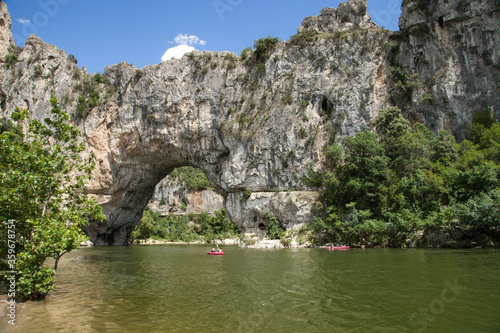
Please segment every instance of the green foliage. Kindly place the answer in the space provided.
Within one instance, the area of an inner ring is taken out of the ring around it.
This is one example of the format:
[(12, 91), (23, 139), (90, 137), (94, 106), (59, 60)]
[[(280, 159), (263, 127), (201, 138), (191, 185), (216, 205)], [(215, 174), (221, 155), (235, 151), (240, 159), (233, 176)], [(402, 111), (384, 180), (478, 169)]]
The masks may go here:
[(242, 231), (228, 219), (225, 210), (221, 209), (222, 210), (214, 212), (214, 217), (205, 212), (198, 215), (192, 214), (182, 216), (170, 215), (163, 218), (156, 212), (146, 210), (142, 218), (132, 233), (132, 239), (134, 240), (151, 238), (162, 239), (169, 241), (179, 241), (186, 242), (203, 240), (210, 242), (215, 239), (220, 239), (237, 236)]
[(305, 184), (322, 186), (321, 203), (315, 211), (312, 227), (325, 241), (346, 242), (376, 246), (401, 246), (418, 231), (424, 232), (461, 230), (469, 244), (496, 245), (500, 240), (499, 198), (500, 190), (500, 125), (494, 122), (489, 111), (483, 111), (474, 117), (474, 124), (481, 124), (482, 128), (474, 143), (466, 140), (459, 145), (448, 131), (442, 130), (435, 134), (419, 123), (411, 128), (397, 107), (381, 110), (374, 124), (377, 134), (366, 131), (344, 139), (343, 146), (328, 146), (325, 151), (326, 158), (325, 169), (319, 171), (309, 170)]
[(424, 22), (426, 23), (420, 23), (415, 25), (411, 27), (408, 33), (413, 36), (421, 37), (423, 38), (431, 36), (432, 34), (428, 23)]
[[(26, 299), (42, 299), (53, 289), (52, 284), (59, 260), (64, 254), (76, 249), (85, 238), (79, 227), (87, 224), (89, 219), (104, 219), (100, 208), (95, 199), (83, 194), (84, 185), (90, 178), (94, 164), (93, 160), (84, 161), (80, 155), (85, 148), (85, 144), (79, 142), (79, 132), (76, 127), (68, 124), (69, 115), (62, 111), (56, 98), (52, 96), (51, 118), (44, 119), (43, 123), (29, 118), (27, 111), (17, 109), (11, 117), (16, 124), (25, 123), (29, 129), (25, 132), (6, 130), (0, 136), (0, 215), (0, 250), (3, 259), (7, 257), (9, 246), (8, 239), (15, 242), (16, 264), (11, 269), (17, 271), (17, 285), (19, 293)], [(15, 238), (7, 238), (8, 220), (13, 220), (15, 227)], [(55, 260), (54, 269), (44, 265), (48, 257)]]
[(487, 107), (479, 111), (475, 112), (472, 119), (472, 123), (470, 131), (470, 136), (471, 140), (475, 143), (479, 143), (485, 132), (487, 130), (496, 122), (492, 117), (490, 108)]
[(492, 233), (490, 228), (497, 228), (500, 220), (500, 188), (496, 188), (487, 192), (481, 192), (467, 200), (466, 202), (457, 204), (455, 207), (459, 225), (459, 228), (465, 231), (477, 229), (484, 231), (486, 233)]
[(100, 84), (107, 84), (107, 78), (101, 74), (97, 73), (92, 76), (88, 76), (83, 79), (81, 84), (77, 85), (77, 89), (81, 91), (82, 95), (79, 96), (77, 101), (76, 112), (77, 116), (83, 119), (87, 117), (94, 108), (100, 105), (101, 100), (100, 95), (98, 91)]
[(203, 172), (200, 169), (187, 166), (184, 167), (177, 168), (173, 171), (166, 177), (169, 179), (176, 179), (180, 182), (184, 184), (185, 188), (193, 191), (204, 190), (211, 188), (210, 182)]
[(432, 146), (431, 148), (434, 153), (432, 157), (432, 162), (441, 162), (445, 164), (452, 163), (456, 161), (458, 157), (458, 153), (456, 141), (451, 133), (443, 129), (441, 129), (437, 134), (431, 144)]
[(145, 75), (144, 71), (143, 71), (139, 69), (138, 68), (135, 72), (135, 76), (134, 76), (137, 81), (138, 81)]
[(255, 41), (254, 44), (255, 51), (254, 54), (258, 62), (264, 62), (269, 58), (271, 54), (274, 50), (279, 40), (277, 37), (273, 37), (269, 36), (266, 38), (262, 38)]
[(246, 189), (243, 193), (243, 196), (244, 200), (248, 200), (251, 196), (252, 195), (252, 191), (247, 189), (247, 191)]
[(321, 171), (315, 171), (312, 167), (308, 166), (307, 171), (307, 175), (304, 176), (302, 180), (303, 181), (305, 185), (312, 187), (321, 187), (323, 184), (323, 175)]
[(419, 75), (415, 73), (410, 72), (408, 69), (404, 69), (399, 66), (390, 67), (389, 75), (393, 82), (393, 88), (391, 92), (391, 101), (397, 106), (401, 108), (403, 107), (405, 103), (411, 100), (414, 91), (422, 87), (422, 83), (419, 79)]
[(43, 69), (41, 65), (36, 65), (34, 69), (34, 73), (35, 75), (33, 76), (37, 77), (40, 77), (43, 73)]
[(409, 11), (421, 10), (422, 11), (427, 14), (429, 9), (429, 4), (430, 6), (429, 0), (403, 0), (401, 7), (405, 7), (410, 1), (412, 3), (410, 7), (409, 6)]
[(248, 47), (247, 47), (242, 51), (240, 56), (241, 60), (245, 60), (249, 57), (251, 52), (252, 52), (252, 48)]
[(17, 140), (17, 138), (23, 135), (22, 128), (22, 127), (19, 123), (15, 124), (12, 120), (3, 118), (0, 118), (0, 134), (4, 133), (5, 132), (10, 132), (11, 134), (9, 138), (12, 140)]
[(379, 143), (375, 134), (368, 131), (358, 133), (355, 137), (349, 137), (345, 139), (343, 143), (345, 147), (345, 163), (341, 168), (342, 175), (346, 180), (343, 200), (350, 202), (356, 202), (358, 208), (365, 209), (372, 208), (379, 212), (382, 204), (386, 201), (385, 198), (386, 195), (384, 187), (388, 176), (388, 169), (389, 161), (384, 152), (383, 146)]
[(265, 216), (268, 223), (268, 229), (267, 236), (271, 239), (280, 239), (284, 235), (285, 231), (278, 219), (272, 214), (268, 212)]
[(295, 45), (301, 47), (306, 47), (306, 46), (311, 44), (316, 40), (317, 34), (314, 30), (303, 29), (300, 33), (292, 36), (289, 43), (292, 45)]
[(22, 50), (23, 49), (19, 47), (14, 44), (10, 44), (7, 51), (8, 51), (7, 55), (5, 56), (4, 61), (7, 65), (8, 68), (12, 68), (17, 62), (18, 57)]
[(410, 122), (403, 117), (399, 108), (395, 107), (391, 107), (387, 109), (380, 110), (378, 116), (375, 120), (374, 123), (377, 133), (383, 142), (388, 142), (399, 138), (408, 132), (410, 128)]
[(155, 122), (155, 116), (152, 114), (148, 114), (146, 118), (147, 119), (147, 123), (150, 124), (151, 124)]

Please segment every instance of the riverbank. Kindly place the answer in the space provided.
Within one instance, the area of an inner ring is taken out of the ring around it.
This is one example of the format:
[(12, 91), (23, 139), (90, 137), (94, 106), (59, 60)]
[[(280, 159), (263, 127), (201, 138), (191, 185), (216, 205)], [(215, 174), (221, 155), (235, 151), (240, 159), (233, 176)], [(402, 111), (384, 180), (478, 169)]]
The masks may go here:
[(208, 244), (206, 241), (201, 240), (188, 242), (178, 241), (172, 242), (174, 241), (169, 241), (162, 239), (155, 239), (149, 238), (147, 239), (142, 239), (136, 240), (130, 244), (143, 245), (201, 245), (205, 244), (206, 246), (213, 245), (237, 245), (242, 241), (238, 238), (230, 238), (219, 240), (214, 240)]
[[(175, 242), (162, 239), (155, 239), (151, 238), (147, 239), (136, 240), (130, 244), (143, 245), (225, 245), (237, 245), (241, 248), (256, 249), (280, 249), (291, 248), (295, 249), (306, 248), (326, 248), (325, 244), (310, 237), (303, 237), (305, 235), (287, 234), (280, 239), (274, 239), (260, 238), (252, 234), (248, 234), (243, 237), (237, 238), (230, 238), (219, 240), (212, 240), (210, 243), (202, 240), (188, 242), (176, 241)], [(386, 244), (378, 244), (367, 241), (362, 243), (350, 243), (350, 248), (398, 248), (429, 249), (434, 248), (447, 249), (470, 249), (497, 248), (498, 244), (494, 242), (480, 242), (468, 239), (461, 239), (463, 235), (459, 233), (439, 232), (429, 233), (419, 232), (412, 235), (408, 238), (406, 242), (398, 246), (393, 245), (389, 242)]]

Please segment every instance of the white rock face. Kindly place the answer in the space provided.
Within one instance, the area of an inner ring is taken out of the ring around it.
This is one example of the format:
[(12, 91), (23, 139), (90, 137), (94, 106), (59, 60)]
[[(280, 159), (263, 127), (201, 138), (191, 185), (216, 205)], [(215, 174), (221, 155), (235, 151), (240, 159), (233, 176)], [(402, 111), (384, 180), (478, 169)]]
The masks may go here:
[[(265, 61), (242, 61), (234, 53), (196, 52), (180, 59), (138, 69), (125, 62), (105, 68), (104, 80), (95, 80), (73, 62), (66, 53), (34, 36), (29, 37), (15, 64), (9, 67), (0, 56), (0, 108), (4, 116), (10, 115), (16, 107), (27, 108), (33, 117), (40, 119), (46, 116), (50, 108), (50, 93), (54, 92), (83, 134), (88, 145), (87, 154), (94, 153), (97, 163), (93, 181), (86, 190), (97, 197), (108, 219), (103, 223), (93, 223), (86, 231), (95, 245), (124, 245), (154, 193), (156, 185), (177, 166), (194, 166), (203, 170), (216, 190), (225, 195), (225, 206), (232, 220), (247, 232), (258, 232), (266, 212), (274, 214), (287, 229), (311, 222), (311, 207), (317, 192), (302, 183), (308, 167), (319, 169), (324, 163), (324, 147), (368, 128), (380, 110), (396, 103), (413, 123), (421, 121), (434, 130), (447, 127), (459, 138), (464, 137), (472, 115), (480, 107), (489, 106), (499, 119), (499, 18), (498, 1), (469, 1), (465, 9), (458, 5), (464, 1), (432, 0), (426, 12), (416, 7), (417, 1), (405, 1), (399, 34), (374, 26), (366, 12), (366, 1), (352, 0), (339, 5), (339, 9), (325, 9), (320, 16), (304, 20), (298, 32), (313, 31), (317, 33), (311, 40), (297, 38), (289, 42), (280, 42)], [(414, 89), (397, 100), (397, 87), (391, 75), (395, 67), (419, 75)], [(0, 2), (0, 53), (11, 41), (10, 20), (5, 3)], [(78, 116), (75, 111), (79, 100), (87, 101), (91, 90), (99, 93), (99, 105)]]
[(296, 229), (303, 225), (311, 223), (312, 214), (311, 210), (318, 197), (319, 193), (312, 191), (291, 191), (289, 192), (260, 192), (252, 193), (247, 199), (244, 193), (231, 193), (227, 195), (226, 206), (227, 210), (232, 220), (238, 220), (243, 222), (239, 225), (248, 233), (252, 233), (260, 237), (266, 236), (269, 223), (266, 219), (266, 214), (270, 213), (275, 216), (286, 230)]
[(11, 44), (15, 44), (14, 38), (13, 38), (11, 29), (12, 23), (10, 15), (7, 10), (7, 6), (4, 1), (0, 1), (0, 59), (4, 59), (8, 52), (8, 49)]
[(338, 31), (349, 31), (355, 29), (368, 29), (378, 27), (371, 21), (371, 17), (367, 13), (367, 0), (353, 0), (341, 3), (340, 3), (338, 9), (334, 8), (327, 8), (323, 9), (321, 15), (317, 17), (307, 17), (297, 31), (310, 30), (320, 33), (334, 33)]

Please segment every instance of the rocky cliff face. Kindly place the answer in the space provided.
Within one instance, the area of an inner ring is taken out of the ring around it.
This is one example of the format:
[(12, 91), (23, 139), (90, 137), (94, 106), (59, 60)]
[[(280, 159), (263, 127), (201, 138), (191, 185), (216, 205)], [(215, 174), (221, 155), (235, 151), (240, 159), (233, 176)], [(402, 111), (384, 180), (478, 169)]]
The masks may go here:
[(0, 35), (0, 58), (4, 59), (8, 53), (8, 49), (11, 44), (14, 44), (14, 41), (11, 30), (12, 23), (11, 18), (7, 10), (6, 4), (2, 1), (0, 1), (0, 31), (3, 31)]
[[(107, 218), (105, 223), (94, 223), (86, 230), (95, 244), (127, 244), (129, 236), (154, 192), (156, 185), (176, 167), (188, 165), (197, 167), (204, 171), (215, 189), (224, 195), (226, 208), (232, 220), (246, 231), (258, 233), (266, 227), (265, 212), (272, 212), (288, 229), (310, 221), (312, 205), (318, 193), (302, 184), (308, 166), (318, 168), (322, 166), (324, 146), (371, 127), (370, 123), (379, 110), (394, 104), (401, 107), (410, 120), (423, 122), (435, 130), (446, 127), (462, 138), (473, 113), (482, 104), (497, 112), (500, 106), (499, 91), (498, 17), (498, 1), (439, 1), (404, 1), (400, 33), (392, 33), (373, 24), (366, 12), (366, 0), (351, 0), (334, 9), (324, 9), (319, 17), (305, 19), (296, 36), (287, 42), (281, 42), (263, 58), (252, 54), (246, 61), (229, 52), (196, 52), (185, 57), (140, 69), (124, 62), (107, 68), (103, 76), (91, 76), (77, 66), (64, 52), (31, 35), (15, 62), (0, 64), (0, 103), (3, 115), (8, 115), (17, 107), (28, 108), (33, 117), (41, 118), (48, 112), (50, 95), (53, 91), (81, 129), (88, 144), (88, 153), (93, 152), (98, 160), (93, 183), (89, 184), (88, 191), (99, 199)], [(0, 19), (0, 54), (11, 41), (8, 14), (2, 1)]]
[(490, 107), (496, 119), (500, 119), (500, 49), (497, 45), (500, 41), (499, 25), (500, 19), (500, 1), (496, 0), (473, 1), (455, 0), (409, 1), (405, 0), (399, 24), (401, 32), (393, 35), (392, 39), (398, 46), (391, 59), (392, 68), (401, 68), (414, 75), (417, 83), (412, 95), (402, 96), (396, 87), (391, 92), (399, 98), (394, 101), (404, 109), (408, 118), (414, 122), (422, 122), (435, 131), (441, 128), (445, 128), (451, 131), (460, 139), (464, 139), (473, 113), (485, 107)]

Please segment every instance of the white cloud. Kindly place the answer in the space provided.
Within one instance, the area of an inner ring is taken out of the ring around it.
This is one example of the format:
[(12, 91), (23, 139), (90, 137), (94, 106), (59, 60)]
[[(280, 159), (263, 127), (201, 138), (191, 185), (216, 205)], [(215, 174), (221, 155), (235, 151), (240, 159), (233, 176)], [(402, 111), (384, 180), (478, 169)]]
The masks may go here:
[(185, 45), (205, 45), (206, 41), (201, 39), (197, 36), (193, 35), (188, 36), (187, 34), (179, 34), (175, 37), (174, 41), (178, 44)]
[[(162, 62), (172, 59), (180, 59), (184, 54), (189, 53), (196, 50), (195, 46), (197, 45), (204, 46), (207, 42), (194, 35), (180, 34), (180, 33), (175, 37), (174, 42), (179, 45), (168, 49), (161, 58)], [(172, 41), (168, 43), (173, 43)]]
[(28, 19), (16, 19), (16, 21), (22, 24), (30, 24), (30, 20)]
[(184, 54), (189, 53), (195, 50), (196, 49), (192, 46), (182, 44), (168, 49), (161, 58), (162, 62), (173, 59), (181, 59)]

